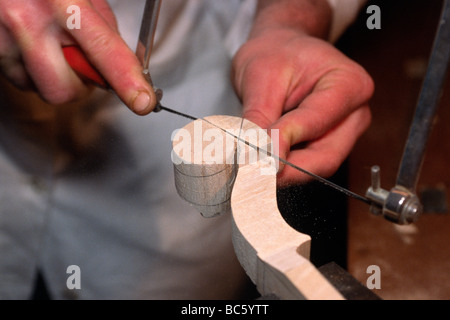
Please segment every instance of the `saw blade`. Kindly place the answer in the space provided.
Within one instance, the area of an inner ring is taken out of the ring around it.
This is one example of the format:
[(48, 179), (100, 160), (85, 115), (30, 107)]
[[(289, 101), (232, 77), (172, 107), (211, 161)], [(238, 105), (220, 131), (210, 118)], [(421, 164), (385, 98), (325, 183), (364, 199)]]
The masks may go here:
[(241, 122), (241, 127), (239, 132), (239, 136), (237, 136), (231, 132), (211, 122), (204, 118), (195, 117), (191, 115), (168, 108), (161, 105), (160, 106), (161, 109), (174, 114), (180, 116), (193, 120), (201, 120), (217, 128), (241, 142), (258, 151), (261, 151), (286, 165), (287, 165), (303, 173), (308, 175), (314, 179), (328, 186), (333, 188), (338, 191), (343, 193), (348, 196), (363, 202), (367, 204), (372, 204), (371, 200), (354, 192), (349, 190), (330, 181), (309, 171), (298, 166), (278, 156), (267, 150), (265, 150), (255, 145), (240, 137), (244, 118)]

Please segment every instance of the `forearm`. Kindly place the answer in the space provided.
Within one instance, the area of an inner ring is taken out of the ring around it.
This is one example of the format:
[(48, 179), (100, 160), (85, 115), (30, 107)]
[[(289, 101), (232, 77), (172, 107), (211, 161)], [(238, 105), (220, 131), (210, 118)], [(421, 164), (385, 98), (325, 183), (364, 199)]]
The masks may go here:
[(326, 39), (329, 33), (332, 15), (332, 10), (327, 0), (259, 0), (252, 30), (251, 29), (250, 37), (256, 36), (268, 29), (289, 28), (293, 30), (313, 36)]

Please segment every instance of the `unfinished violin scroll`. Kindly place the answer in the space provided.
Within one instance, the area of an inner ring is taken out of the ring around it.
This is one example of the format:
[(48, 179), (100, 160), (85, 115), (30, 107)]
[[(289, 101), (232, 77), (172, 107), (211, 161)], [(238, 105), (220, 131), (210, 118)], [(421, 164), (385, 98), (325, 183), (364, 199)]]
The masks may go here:
[[(206, 117), (206, 121), (199, 119), (190, 123), (182, 129), (178, 130), (172, 138), (173, 143), (172, 160), (174, 164), (175, 185), (180, 196), (192, 205), (205, 217), (212, 217), (229, 212), (231, 208), (231, 196), (232, 190), (239, 166), (257, 161), (266, 155), (263, 151), (270, 147), (270, 140), (265, 131), (249, 121), (240, 118), (227, 116)], [(234, 138), (233, 135), (241, 136), (256, 145), (258, 144), (262, 147), (260, 151), (254, 149)], [(227, 134), (223, 129), (232, 134)]]
[[(193, 205), (207, 218), (232, 211), (232, 238), (237, 258), (262, 295), (274, 294), (283, 299), (343, 299), (342, 295), (333, 287), (309, 261), (310, 245), (311, 238), (307, 235), (299, 232), (288, 225), (278, 210), (276, 194), (276, 163), (272, 156), (272, 141), (266, 132), (251, 122), (237, 117), (225, 116), (213, 116), (194, 121), (178, 131), (172, 138), (173, 144), (172, 159), (174, 163), (175, 183), (179, 195)], [(238, 140), (225, 131), (244, 139), (247, 143)]]

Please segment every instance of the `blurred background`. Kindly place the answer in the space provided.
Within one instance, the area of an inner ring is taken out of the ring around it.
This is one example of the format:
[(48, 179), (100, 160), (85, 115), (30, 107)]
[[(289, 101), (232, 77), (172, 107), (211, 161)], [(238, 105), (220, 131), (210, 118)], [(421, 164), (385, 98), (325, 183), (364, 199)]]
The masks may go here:
[[(397, 172), (426, 69), (443, 2), (439, 0), (427, 1), (409, 0), (383, 1), (369, 1), (360, 14), (358, 19), (337, 43), (337, 47), (364, 67), (374, 79), (376, 86), (375, 94), (371, 102), (373, 121), (371, 127), (358, 142), (348, 161), (348, 188), (356, 193), (364, 194), (370, 184), (370, 167), (378, 164), (381, 168), (381, 187), (388, 190), (395, 185)], [(450, 125), (450, 84), (448, 76), (428, 146), (417, 190), (426, 210), (415, 225), (399, 226), (371, 214), (367, 205), (352, 199), (348, 199), (347, 270), (364, 285), (370, 274), (366, 273), (369, 265), (378, 265), (381, 270), (381, 289), (372, 289), (382, 299), (450, 299), (450, 217), (448, 209), (450, 178)], [(381, 10), (381, 30), (369, 30), (365, 24), (369, 15), (365, 10), (369, 4), (377, 4)]]

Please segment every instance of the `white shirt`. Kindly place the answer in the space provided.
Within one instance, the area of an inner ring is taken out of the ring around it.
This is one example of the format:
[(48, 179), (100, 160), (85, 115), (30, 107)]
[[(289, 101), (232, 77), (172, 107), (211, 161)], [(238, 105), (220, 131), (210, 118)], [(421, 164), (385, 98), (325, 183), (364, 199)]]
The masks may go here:
[[(145, 117), (134, 116), (114, 95), (99, 90), (82, 104), (72, 104), (56, 108), (37, 101), (33, 95), (0, 95), (0, 253), (0, 299), (26, 299), (31, 295), (36, 269), (41, 269), (53, 298), (109, 299), (236, 299), (247, 279), (234, 254), (230, 234), (230, 216), (206, 219), (178, 196), (174, 186), (173, 167), (170, 158), (172, 132), (191, 121), (162, 111)], [(164, 90), (163, 105), (200, 117), (215, 114), (240, 115), (240, 105), (229, 80), (229, 68), (232, 55), (245, 39), (254, 11), (255, 0), (231, 0), (223, 1), (201, 0), (165, 0), (162, 5), (150, 68), (154, 84)], [(118, 17), (119, 29), (131, 48), (135, 50), (144, 1), (109, 0)], [(74, 264), (80, 268), (80, 289), (70, 289), (66, 283), (71, 275), (66, 269)]]

